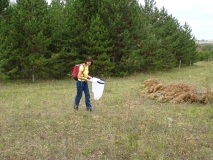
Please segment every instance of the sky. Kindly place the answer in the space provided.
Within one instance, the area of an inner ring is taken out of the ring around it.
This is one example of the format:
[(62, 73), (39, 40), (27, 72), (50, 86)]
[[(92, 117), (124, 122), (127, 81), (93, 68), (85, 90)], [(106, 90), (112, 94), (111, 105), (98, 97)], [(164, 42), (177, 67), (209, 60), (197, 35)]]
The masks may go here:
[[(198, 40), (213, 40), (213, 0), (155, 0), (157, 8), (161, 9), (163, 7), (166, 9), (168, 14), (172, 14), (172, 16), (176, 18), (181, 25), (184, 25), (185, 21), (191, 27), (192, 31), (192, 35)], [(138, 0), (142, 5), (144, 4), (144, 0)], [(50, 4), (51, 0), (47, 0)], [(14, 1), (16, 0), (12, 0), (10, 1)]]
[[(156, 7), (160, 9), (163, 7), (166, 9), (168, 14), (172, 14), (172, 16), (176, 18), (181, 25), (184, 25), (185, 21), (191, 27), (192, 31), (192, 33), (197, 40), (203, 40), (201, 39), (208, 40), (213, 40), (213, 0), (155, 0), (156, 4)], [(139, 1), (142, 5), (144, 4), (144, 0), (139, 0)]]

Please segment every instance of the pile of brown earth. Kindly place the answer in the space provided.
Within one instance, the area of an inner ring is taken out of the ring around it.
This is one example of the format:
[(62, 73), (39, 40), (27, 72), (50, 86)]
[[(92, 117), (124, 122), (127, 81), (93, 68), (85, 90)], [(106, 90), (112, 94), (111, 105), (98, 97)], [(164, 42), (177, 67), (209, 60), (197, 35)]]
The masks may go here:
[(145, 81), (144, 82), (143, 84), (144, 90), (142, 91), (142, 95), (149, 98), (158, 100), (160, 102), (168, 102), (177, 104), (178, 103), (191, 103), (196, 102), (205, 103), (209, 103), (213, 101), (213, 92), (199, 93), (197, 93), (195, 89), (193, 87), (186, 84), (163, 84), (158, 81), (159, 80), (153, 79), (149, 79)]

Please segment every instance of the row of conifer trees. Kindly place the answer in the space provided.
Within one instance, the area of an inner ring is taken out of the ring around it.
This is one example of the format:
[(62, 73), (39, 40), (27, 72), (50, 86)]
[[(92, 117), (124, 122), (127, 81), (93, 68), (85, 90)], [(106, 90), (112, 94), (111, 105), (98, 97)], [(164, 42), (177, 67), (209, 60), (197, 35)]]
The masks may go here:
[(0, 79), (18, 79), (35, 77), (38, 78), (65, 78), (70, 72), (75, 64), (82, 63), (86, 56), (91, 56), (94, 60), (94, 66), (90, 69), (93, 75), (100, 76), (123, 76), (128, 75), (134, 72), (144, 72), (156, 70), (167, 70), (178, 66), (179, 60), (184, 65), (190, 65), (196, 61), (196, 48), (195, 37), (191, 34), (192, 30), (188, 24), (181, 25), (176, 18), (169, 14), (165, 8), (157, 8), (154, 0), (145, 0), (143, 5), (139, 4), (137, 0), (67, 0), (63, 1), (57, 0), (52, 0), (50, 5), (44, 0), (17, 0), (16, 3), (8, 3), (8, 0), (1, 0), (0, 17)]

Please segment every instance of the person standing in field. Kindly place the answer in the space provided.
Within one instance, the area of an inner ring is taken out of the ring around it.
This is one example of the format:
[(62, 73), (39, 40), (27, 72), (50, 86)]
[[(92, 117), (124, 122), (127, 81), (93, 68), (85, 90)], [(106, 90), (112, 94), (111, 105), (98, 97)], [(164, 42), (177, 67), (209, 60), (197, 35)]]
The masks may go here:
[(77, 94), (75, 98), (74, 105), (74, 109), (77, 110), (78, 110), (78, 108), (83, 91), (85, 95), (85, 100), (86, 110), (91, 111), (92, 111), (92, 108), (90, 100), (90, 94), (89, 90), (88, 83), (92, 77), (90, 76), (89, 75), (89, 66), (93, 64), (93, 61), (91, 57), (87, 57), (82, 65), (80, 65), (78, 75), (78, 80), (76, 82)]

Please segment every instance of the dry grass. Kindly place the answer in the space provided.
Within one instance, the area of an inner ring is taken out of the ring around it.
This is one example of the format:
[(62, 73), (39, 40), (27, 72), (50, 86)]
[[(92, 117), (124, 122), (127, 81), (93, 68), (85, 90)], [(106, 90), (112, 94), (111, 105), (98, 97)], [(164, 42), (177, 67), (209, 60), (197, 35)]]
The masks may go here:
[(142, 94), (145, 97), (152, 98), (150, 99), (155, 99), (160, 102), (168, 102), (176, 104), (179, 103), (191, 103), (196, 102), (205, 103), (213, 103), (213, 92), (211, 91), (207, 91), (203, 93), (199, 92), (196, 91), (193, 87), (188, 84), (164, 84), (155, 79), (147, 79), (149, 80), (145, 80), (142, 86), (144, 87), (144, 91), (143, 89)]
[(208, 160), (213, 159), (213, 107), (211, 103), (207, 104), (194, 103), (190, 104), (181, 104), (161, 103), (141, 96), (142, 87), (143, 81), (154, 78), (165, 84), (174, 84), (178, 83), (189, 84), (198, 91), (212, 90), (212, 63), (198, 63), (196, 65), (179, 70), (175, 69), (169, 72), (162, 72), (146, 74), (139, 74), (125, 78), (107, 78), (103, 97), (98, 101), (92, 100), (94, 112), (86, 112), (84, 104), (84, 97), (82, 98), (79, 111), (75, 112), (72, 105), (75, 94), (75, 86), (74, 81), (69, 80), (57, 81), (51, 81), (31, 83), (0, 83), (0, 130), (0, 160), (44, 159), (81, 160), (93, 160), (110, 159), (122, 160), (145, 159), (149, 160), (160, 159), (178, 159), (201, 160)]

